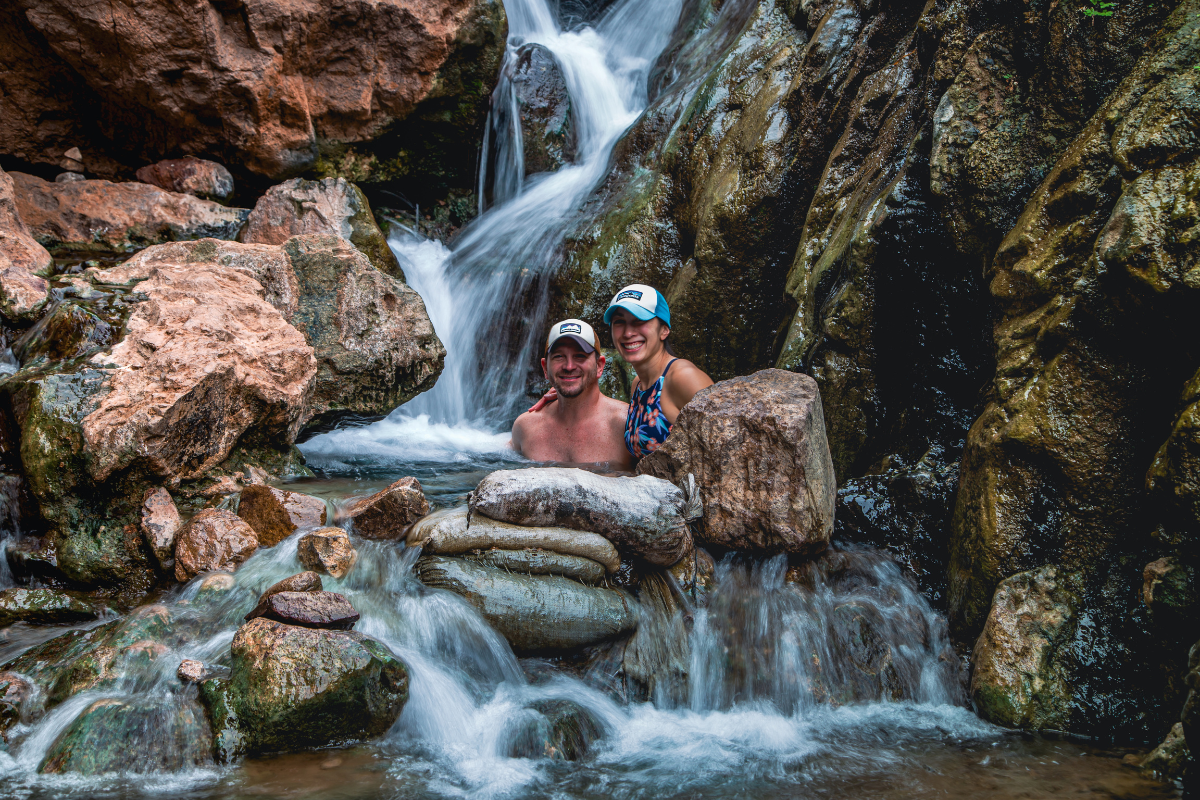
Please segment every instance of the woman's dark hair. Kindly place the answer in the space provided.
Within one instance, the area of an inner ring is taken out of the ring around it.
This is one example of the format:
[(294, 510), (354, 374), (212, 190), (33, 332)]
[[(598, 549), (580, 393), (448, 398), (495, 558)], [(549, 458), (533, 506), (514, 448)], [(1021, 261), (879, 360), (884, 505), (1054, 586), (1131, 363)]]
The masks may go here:
[[(678, 354), (674, 350), (671, 343), (670, 336), (663, 340), (664, 349), (671, 356), (677, 358)], [(666, 326), (669, 332), (670, 328), (660, 318), (659, 320), (660, 325)]]

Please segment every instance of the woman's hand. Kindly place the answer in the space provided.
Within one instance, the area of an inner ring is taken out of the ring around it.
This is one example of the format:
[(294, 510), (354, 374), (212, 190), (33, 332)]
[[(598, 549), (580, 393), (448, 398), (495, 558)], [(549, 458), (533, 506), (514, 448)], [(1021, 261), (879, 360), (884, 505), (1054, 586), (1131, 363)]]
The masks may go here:
[(528, 412), (537, 412), (541, 410), (558, 399), (558, 394), (556, 388), (552, 388), (532, 406), (528, 410)]

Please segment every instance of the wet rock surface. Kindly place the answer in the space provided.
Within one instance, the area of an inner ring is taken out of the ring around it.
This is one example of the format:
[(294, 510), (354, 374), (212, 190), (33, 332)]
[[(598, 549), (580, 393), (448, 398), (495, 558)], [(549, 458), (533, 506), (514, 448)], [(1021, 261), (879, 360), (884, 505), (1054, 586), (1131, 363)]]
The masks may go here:
[(243, 489), (240, 495), (237, 514), (253, 528), (261, 546), (272, 546), (282, 541), (298, 530), (325, 526), (327, 519), (326, 503), (319, 498), (266, 486), (252, 485)]
[(634, 631), (638, 620), (635, 600), (625, 592), (585, 586), (567, 578), (549, 575), (522, 575), (463, 559), (423, 554), (417, 564), (417, 575), (426, 586), (448, 590), (467, 599), (517, 652), (563, 652), (598, 643)]
[(551, 52), (542, 45), (532, 43), (520, 46), (515, 61), (509, 66), (510, 72), (508, 76), (514, 94), (522, 132), (523, 158), (525, 175), (552, 171), (575, 161), (576, 133), (572, 117), (571, 101), (561, 68)]
[(226, 202), (232, 195), (234, 190), (234, 180), (228, 169), (218, 163), (190, 156), (182, 158), (165, 160), (137, 169), (136, 176), (138, 180), (169, 192), (192, 195), (203, 199)]
[(396, 257), (390, 249), (372, 214), (369, 202), (358, 187), (343, 178), (329, 178), (313, 181), (296, 178), (272, 187), (257, 202), (239, 239), (247, 243), (282, 245), (293, 236), (307, 234), (331, 234), (350, 241), (377, 269), (403, 282), (405, 278)]
[(0, 628), (20, 622), (36, 625), (82, 622), (96, 619), (101, 614), (92, 604), (65, 592), (53, 589), (21, 588), (0, 589)]
[(259, 598), (260, 604), (272, 595), (284, 592), (304, 592), (321, 591), (323, 587), (320, 575), (312, 571), (305, 571), (284, 579), (268, 587)]
[(469, 560), (510, 571), (534, 575), (556, 575), (575, 580), (588, 585), (595, 585), (602, 581), (605, 575), (605, 568), (600, 564), (585, 557), (566, 555), (538, 548), (529, 548), (518, 550), (493, 549), (476, 554), (470, 554), (463, 556)]
[(812, 553), (822, 550), (833, 532), (837, 483), (826, 439), (820, 396), (814, 379), (780, 370), (765, 370), (748, 377), (726, 380), (702, 390), (682, 409), (666, 442), (638, 464), (638, 471), (680, 484), (694, 474), (703, 501), (702, 541), (742, 551)]
[(601, 534), (617, 546), (659, 566), (670, 566), (684, 556), (692, 547), (691, 534), (686, 522), (687, 502), (683, 492), (667, 481), (647, 475), (635, 477), (604, 477), (578, 469), (560, 468), (495, 471), (482, 480), (470, 498), (471, 513), (516, 525), (558, 527)]
[(245, 209), (233, 209), (186, 194), (171, 193), (144, 183), (117, 183), (101, 180), (50, 182), (22, 173), (12, 173), (18, 210), (36, 240), (46, 247), (114, 252), (126, 252), (165, 242), (206, 238), (233, 239), (241, 229), (249, 212)]
[(35, 240), (32, 233), (19, 214), (14, 182), (11, 176), (0, 169), (0, 311), (11, 321), (33, 318), (46, 302), (49, 285), (43, 276), (52, 269), (53, 259), (49, 252)]
[(353, 501), (342, 512), (352, 522), (357, 535), (370, 539), (398, 539), (404, 537), (412, 524), (429, 513), (429, 504), (417, 479), (405, 476), (384, 489), (370, 496)]
[(184, 582), (203, 572), (215, 570), (231, 571), (258, 549), (259, 543), (254, 531), (247, 523), (231, 512), (221, 509), (206, 509), (199, 512), (188, 521), (179, 532), (175, 554), (175, 575), (177, 580)]
[(332, 527), (325, 527), (302, 536), (297, 545), (297, 557), (306, 569), (339, 579), (345, 576), (353, 566), (357, 559), (357, 551), (353, 548), (348, 535), (343, 529)]
[(322, 628), (334, 630), (351, 630), (360, 616), (344, 595), (315, 589), (314, 591), (284, 591), (267, 595), (246, 617), (247, 621), (261, 617), (287, 624), (310, 628)]
[(233, 641), (230, 678), (205, 682), (201, 692), (213, 720), (218, 758), (223, 762), (259, 752), (290, 752), (377, 736), (387, 731), (398, 718), (408, 698), (408, 674), (404, 664), (380, 643), (356, 632), (304, 628), (260, 618), (241, 626)]
[(168, 491), (160, 486), (147, 491), (143, 501), (141, 516), (141, 532), (146, 542), (162, 570), (173, 571), (176, 537), (183, 523), (175, 504)]

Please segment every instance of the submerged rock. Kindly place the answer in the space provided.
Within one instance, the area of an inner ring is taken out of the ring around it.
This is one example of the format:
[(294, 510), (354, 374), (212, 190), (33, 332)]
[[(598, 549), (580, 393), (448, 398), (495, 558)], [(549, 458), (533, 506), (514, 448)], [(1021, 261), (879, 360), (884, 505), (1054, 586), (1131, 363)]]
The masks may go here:
[(147, 491), (144, 497), (141, 514), (141, 533), (163, 571), (172, 571), (174, 566), (174, 554), (177, 535), (183, 524), (179, 513), (168, 491), (160, 486)]
[(99, 615), (98, 610), (89, 603), (68, 593), (53, 589), (10, 588), (0, 591), (0, 629), (18, 622), (40, 625), (80, 622), (95, 620)]
[(37, 241), (47, 247), (114, 252), (125, 252), (164, 242), (207, 238), (232, 239), (237, 235), (249, 213), (248, 209), (233, 209), (189, 195), (172, 193), (144, 183), (117, 183), (101, 180), (50, 182), (22, 173), (13, 173), (18, 210)]
[(1193, 759), (1187, 742), (1184, 736), (1182, 723), (1176, 723), (1161, 743), (1150, 752), (1141, 762), (1140, 767), (1143, 771), (1161, 779), (1176, 780), (1182, 779), (1192, 766)]
[(0, 169), (0, 312), (11, 321), (26, 320), (36, 316), (47, 300), (49, 285), (42, 275), (48, 274), (53, 267), (53, 259), (48, 251), (36, 241), (18, 211), (13, 178)]
[(357, 559), (357, 551), (353, 548), (348, 535), (342, 528), (326, 527), (304, 535), (299, 541), (297, 547), (297, 557), (307, 569), (339, 579), (345, 576), (353, 566)]
[(212, 763), (212, 731), (202, 709), (193, 698), (172, 701), (100, 699), (91, 704), (61, 733), (48, 750), (38, 770), (44, 773), (70, 772), (91, 775), (115, 772), (150, 773), (176, 772)]
[(824, 549), (833, 531), (837, 484), (826, 436), (820, 395), (815, 380), (803, 375), (773, 369), (720, 382), (697, 393), (680, 413), (666, 442), (638, 464), (638, 472), (681, 483), (689, 473), (696, 477), (704, 507), (702, 541), (741, 551), (810, 554)]
[(355, 533), (367, 539), (402, 539), (412, 524), (429, 513), (429, 504), (417, 479), (412, 477), (404, 477), (373, 495), (355, 500), (346, 506), (343, 513), (353, 524)]
[(511, 551), (520, 551), (531, 548), (545, 550), (562, 555), (583, 558), (599, 563), (611, 574), (620, 567), (620, 558), (613, 544), (599, 534), (554, 527), (528, 527), (499, 522), (480, 515), (470, 515), (466, 507), (437, 511), (420, 520), (410, 528), (407, 538), (407, 546), (420, 546), (428, 553), (456, 555), (476, 550), (488, 551), (494, 548)]
[(199, 512), (181, 529), (177, 541), (175, 555), (175, 575), (177, 580), (184, 582), (203, 572), (216, 570), (231, 571), (248, 558), (258, 549), (259, 543), (253, 530), (247, 523), (231, 512), (223, 509), (206, 509)]
[(589, 753), (592, 743), (602, 738), (605, 732), (602, 722), (584, 707), (570, 700), (555, 698), (537, 701), (511, 718), (500, 736), (505, 755), (511, 758), (550, 758), (569, 761), (579, 761)]
[(197, 158), (189, 155), (182, 158), (164, 160), (139, 168), (136, 173), (138, 180), (169, 192), (192, 195), (204, 199), (216, 201), (226, 201), (233, 195), (235, 181), (227, 168), (215, 162)]
[(470, 498), (471, 513), (522, 526), (555, 526), (601, 534), (617, 546), (655, 565), (670, 566), (686, 554), (693, 546), (686, 518), (687, 502), (684, 493), (670, 482), (646, 475), (635, 477), (607, 477), (574, 468), (535, 468), (492, 472), (482, 480)]
[(324, 628), (336, 630), (351, 630), (360, 616), (345, 596), (337, 593), (317, 590), (313, 591), (285, 591), (271, 594), (262, 599), (256, 607), (244, 617), (247, 621), (261, 617), (292, 625), (311, 628)]
[(252, 485), (244, 488), (240, 495), (237, 514), (253, 528), (261, 546), (274, 546), (298, 530), (324, 526), (327, 520), (327, 509), (324, 501), (315, 497), (262, 485)]
[(351, 242), (377, 269), (403, 282), (405, 277), (398, 261), (376, 223), (367, 199), (358, 187), (343, 178), (327, 178), (315, 181), (296, 178), (272, 187), (258, 201), (248, 217), (246, 227), (239, 238), (246, 243), (284, 245), (292, 236), (307, 234), (331, 234)]
[(551, 575), (521, 575), (468, 560), (423, 554), (415, 567), (419, 578), (426, 586), (449, 590), (468, 600), (517, 652), (567, 651), (608, 640), (632, 631), (638, 626), (637, 602), (624, 591), (589, 587), (569, 579)]
[(202, 685), (202, 696), (208, 706), (216, 733), (216, 754), (224, 763), (254, 753), (287, 752), (327, 746), (380, 735), (388, 730), (398, 718), (408, 697), (408, 677), (405, 665), (382, 644), (359, 633), (298, 627), (260, 618), (241, 626), (233, 641), (230, 678), (209, 680)]

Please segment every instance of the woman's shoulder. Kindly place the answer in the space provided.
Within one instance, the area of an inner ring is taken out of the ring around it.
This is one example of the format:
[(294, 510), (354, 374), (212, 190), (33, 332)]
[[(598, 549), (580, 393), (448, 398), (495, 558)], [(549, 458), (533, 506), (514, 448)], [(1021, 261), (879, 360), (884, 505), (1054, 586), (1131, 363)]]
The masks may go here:
[(678, 358), (670, 366), (664, 384), (664, 388), (673, 399), (678, 399), (680, 407), (687, 402), (697, 391), (713, 384), (713, 380), (701, 369), (690, 360)]

